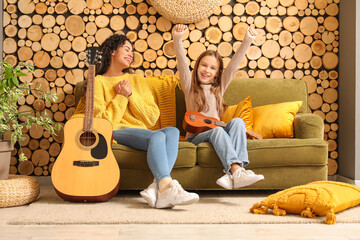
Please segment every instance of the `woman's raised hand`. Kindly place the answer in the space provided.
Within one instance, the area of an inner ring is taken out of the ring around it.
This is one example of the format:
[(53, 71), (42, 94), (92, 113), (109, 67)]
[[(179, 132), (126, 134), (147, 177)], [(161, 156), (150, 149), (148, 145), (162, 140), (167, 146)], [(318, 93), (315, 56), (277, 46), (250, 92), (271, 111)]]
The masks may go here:
[(127, 80), (123, 80), (118, 83), (114, 85), (114, 90), (115, 88), (116, 93), (122, 95), (126, 97), (130, 97), (132, 94), (132, 88), (130, 82)]
[(183, 24), (179, 24), (175, 25), (173, 33), (173, 37), (177, 37), (177, 36), (181, 37), (185, 34), (188, 29), (189, 28), (185, 25)]

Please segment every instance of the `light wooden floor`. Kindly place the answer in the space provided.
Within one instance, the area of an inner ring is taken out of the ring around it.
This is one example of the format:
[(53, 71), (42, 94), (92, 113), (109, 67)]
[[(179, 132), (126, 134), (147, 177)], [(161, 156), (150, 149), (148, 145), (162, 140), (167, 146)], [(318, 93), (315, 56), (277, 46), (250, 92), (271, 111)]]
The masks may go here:
[[(30, 240), (73, 240), (77, 239), (94, 240), (137, 239), (145, 240), (150, 239), (164, 239), (168, 240), (175, 239), (257, 239), (261, 240), (266, 239), (289, 239), (293, 240), (300, 239), (308, 239), (347, 240), (360, 240), (360, 224), (337, 224), (333, 225), (319, 224), (245, 224), (239, 225), (231, 224), (207, 225), (203, 224), (199, 225), (192, 224), (186, 225), (155, 225), (150, 224), (146, 225), (133, 224), (115, 225), (7, 225), (6, 222), (25, 208), (27, 206), (18, 206), (20, 207), (0, 208), (0, 240), (20, 240), (25, 239)], [(48, 181), (39, 180), (42, 187), (47, 187)]]

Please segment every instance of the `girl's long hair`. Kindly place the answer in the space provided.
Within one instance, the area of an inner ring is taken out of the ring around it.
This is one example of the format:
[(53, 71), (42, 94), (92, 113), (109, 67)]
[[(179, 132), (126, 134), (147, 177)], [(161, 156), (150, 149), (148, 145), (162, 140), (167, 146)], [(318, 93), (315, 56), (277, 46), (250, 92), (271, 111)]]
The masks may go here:
[(207, 50), (200, 55), (197, 60), (195, 64), (194, 68), (192, 72), (192, 93), (194, 97), (194, 101), (197, 105), (197, 111), (202, 112), (202, 111), (206, 112), (210, 110), (210, 108), (200, 83), (197, 72), (198, 70), (201, 59), (206, 56), (212, 56), (216, 58), (218, 63), (218, 71), (216, 75), (212, 84), (211, 91), (215, 96), (216, 100), (216, 107), (218, 112), (220, 116), (225, 112), (227, 106), (223, 102), (222, 92), (221, 87), (221, 81), (223, 70), (223, 62), (222, 58), (218, 52), (211, 50)]

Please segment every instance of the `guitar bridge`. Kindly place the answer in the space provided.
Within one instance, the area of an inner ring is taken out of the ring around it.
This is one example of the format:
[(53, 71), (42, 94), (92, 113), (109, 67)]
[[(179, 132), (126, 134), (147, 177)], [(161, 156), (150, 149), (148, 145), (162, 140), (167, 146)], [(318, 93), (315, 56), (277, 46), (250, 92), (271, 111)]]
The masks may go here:
[(193, 122), (195, 121), (195, 115), (194, 114), (190, 114), (190, 121)]
[(87, 167), (99, 166), (99, 161), (73, 161), (73, 164), (74, 166)]

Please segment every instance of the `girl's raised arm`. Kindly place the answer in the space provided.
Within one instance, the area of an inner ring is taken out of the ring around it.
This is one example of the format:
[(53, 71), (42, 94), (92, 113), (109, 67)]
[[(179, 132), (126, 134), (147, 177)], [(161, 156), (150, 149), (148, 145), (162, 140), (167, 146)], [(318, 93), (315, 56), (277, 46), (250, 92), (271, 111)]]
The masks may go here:
[(186, 25), (180, 24), (176, 24), (173, 33), (174, 46), (176, 54), (177, 66), (179, 73), (181, 87), (185, 94), (189, 93), (190, 92), (191, 84), (191, 74), (188, 63), (187, 62), (185, 51), (182, 44), (182, 38), (184, 34), (188, 31), (188, 27)]
[(245, 55), (254, 39), (256, 38), (257, 34), (255, 30), (253, 28), (249, 27), (246, 32), (244, 39), (229, 63), (223, 73), (221, 81), (222, 87), (222, 92), (223, 94), (230, 83), (240, 64), (245, 56)]

